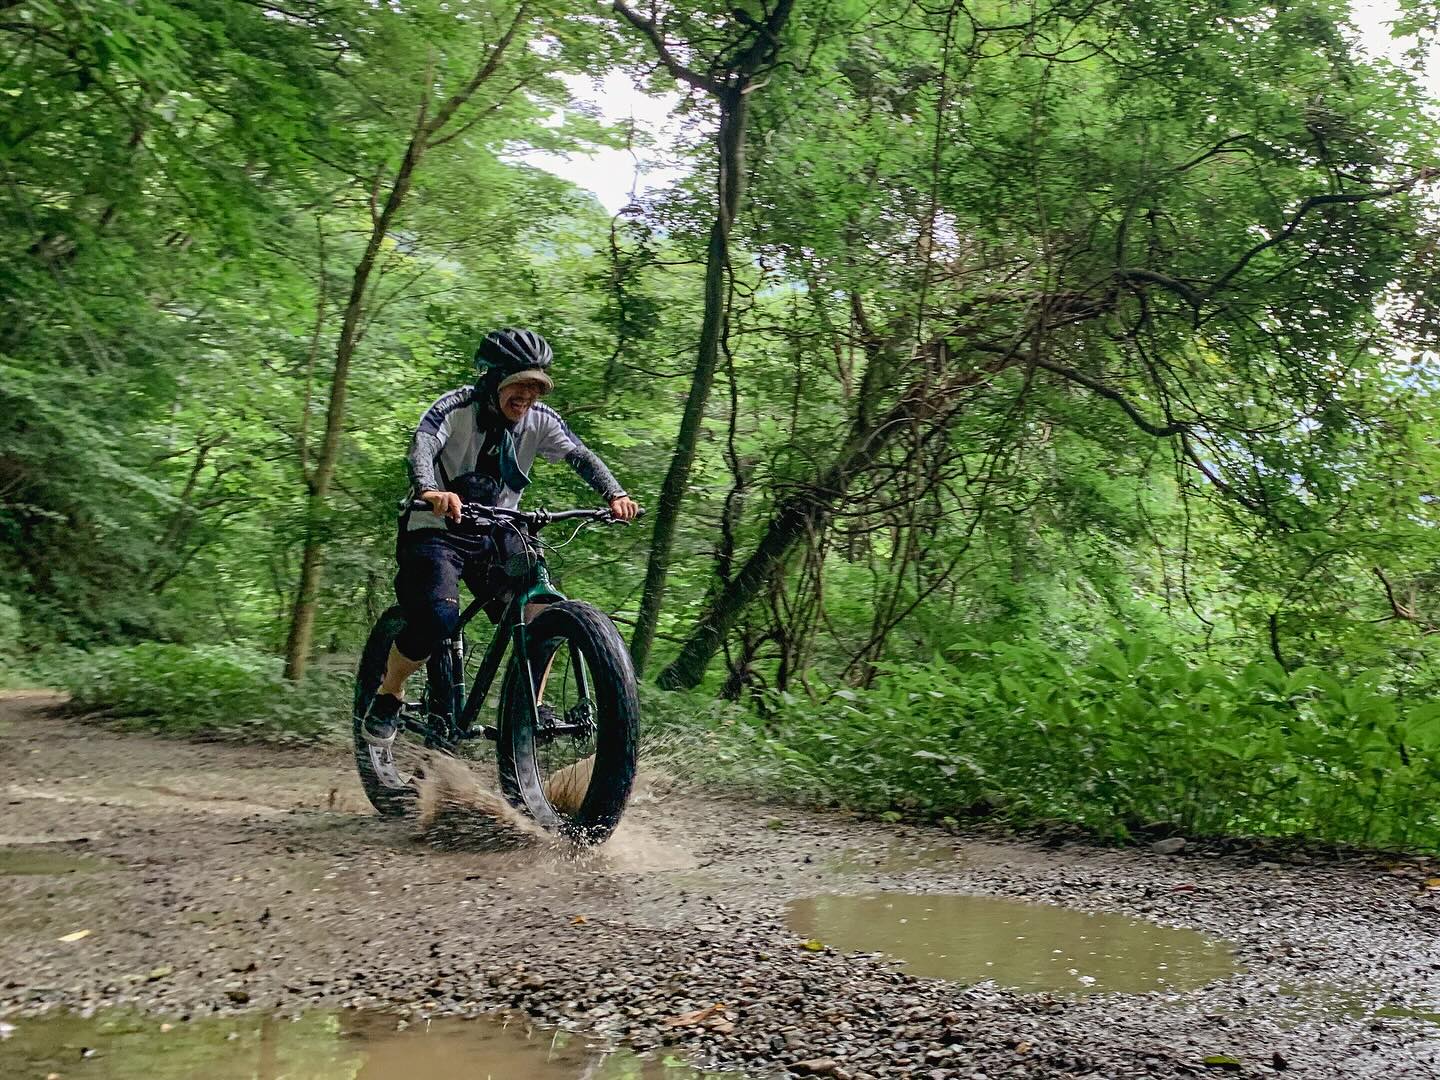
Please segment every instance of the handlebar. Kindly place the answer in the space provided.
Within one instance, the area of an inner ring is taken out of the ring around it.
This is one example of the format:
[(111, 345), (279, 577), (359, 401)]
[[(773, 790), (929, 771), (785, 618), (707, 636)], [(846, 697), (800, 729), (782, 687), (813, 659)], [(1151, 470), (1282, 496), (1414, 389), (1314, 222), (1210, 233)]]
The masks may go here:
[[(530, 511), (473, 503), (462, 504), (462, 522), (476, 525), (508, 520), (524, 524), (532, 531), (536, 531), (550, 524), (568, 520), (587, 519), (605, 523), (626, 524), (608, 509), (575, 509), (559, 511), (536, 510)], [(410, 511), (435, 512), (426, 500), (416, 499), (408, 502), (407, 507)], [(642, 507), (637, 515), (636, 520), (644, 516), (645, 512)]]

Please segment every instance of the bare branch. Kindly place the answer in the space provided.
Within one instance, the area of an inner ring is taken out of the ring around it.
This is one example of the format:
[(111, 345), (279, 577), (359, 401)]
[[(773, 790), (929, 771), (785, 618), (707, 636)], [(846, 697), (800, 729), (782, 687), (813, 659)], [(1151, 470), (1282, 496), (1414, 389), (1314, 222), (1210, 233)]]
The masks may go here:
[(659, 58), (673, 77), (694, 87), (718, 96), (727, 89), (722, 81), (695, 71), (682, 63), (670, 49), (656, 23), (639, 15), (620, 0), (614, 0), (612, 9), (639, 30), (649, 39)]
[(1328, 205), (1353, 205), (1377, 200), (1408, 192), (1420, 184), (1440, 175), (1440, 167), (1428, 166), (1419, 170), (1414, 176), (1390, 185), (1370, 191), (1349, 193), (1332, 193), (1307, 197), (1280, 232), (1252, 247), (1227, 271), (1211, 285), (1206, 294), (1207, 298), (1213, 297), (1241, 272), (1256, 256), (1289, 238), (1298, 228), (1304, 218), (1311, 210)]
[(424, 128), (422, 141), (426, 141), (439, 132), (452, 117), (496, 71), (504, 54), (521, 27), (529, 18), (528, 4), (521, 3), (510, 25), (469, 82), (442, 104)]
[(1138, 428), (1155, 437), (1170, 437), (1189, 431), (1189, 425), (1185, 422), (1172, 420), (1166, 424), (1157, 424), (1147, 419), (1131, 401), (1118, 391), (1095, 378), (1077, 370), (1035, 355), (1030, 362), (1037, 366), (1085, 387), (1119, 406)]
[(1143, 268), (1121, 268), (1114, 270), (1114, 276), (1124, 281), (1142, 281), (1152, 283), (1178, 295), (1193, 309), (1198, 311), (1205, 299), (1197, 289), (1178, 279), (1159, 272)]
[(1391, 610), (1393, 618), (1415, 624), (1423, 635), (1429, 635), (1440, 631), (1440, 627), (1420, 617), (1413, 604), (1407, 605), (1401, 603), (1384, 571), (1376, 565), (1372, 571), (1382, 584)]

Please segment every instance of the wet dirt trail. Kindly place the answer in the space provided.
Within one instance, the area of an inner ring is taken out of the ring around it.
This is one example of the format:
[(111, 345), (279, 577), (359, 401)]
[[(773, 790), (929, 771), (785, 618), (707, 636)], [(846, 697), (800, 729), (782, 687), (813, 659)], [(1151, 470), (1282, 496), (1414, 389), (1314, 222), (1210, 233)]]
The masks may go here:
[[(428, 1076), (417, 1050), (396, 1052), (404, 1070), (388, 1073), (355, 1057), (352, 1029), (413, 1034), (426, 1019), (507, 1016), (509, 1026), (589, 1035), (649, 1056), (612, 1075), (681, 1076), (659, 1064), (669, 1055), (749, 1077), (1107, 1077), (1237, 1075), (1440, 1077), (1440, 892), (1428, 883), (1440, 871), (1424, 862), (1221, 853), (1192, 845), (1176, 856), (1068, 842), (1000, 841), (707, 797), (655, 784), (644, 786), (613, 841), (584, 857), (544, 845), (485, 851), (440, 850), (410, 822), (382, 821), (369, 812), (343, 748), (284, 749), (189, 743), (116, 733), (55, 714), (53, 697), (14, 693), (0, 697), (0, 1067), (4, 1076), (130, 1076), (119, 1066), (78, 1061), (69, 1069), (15, 1051), (40, 1016), (78, 1009), (174, 1029), (231, 1024), (212, 1039), (220, 1054), (284, 1021), (297, 1033), (323, 1016), (337, 1048), (272, 1076)], [(545, 1072), (519, 1065), (474, 1076), (606, 1076), (583, 1053)], [(446, 1019), (435, 1032), (487, 1032)]]

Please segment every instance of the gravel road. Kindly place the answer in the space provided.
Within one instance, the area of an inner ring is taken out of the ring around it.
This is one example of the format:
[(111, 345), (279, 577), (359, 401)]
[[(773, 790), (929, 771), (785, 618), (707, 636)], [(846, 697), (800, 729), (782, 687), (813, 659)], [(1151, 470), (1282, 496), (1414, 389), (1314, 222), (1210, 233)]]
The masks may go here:
[[(1188, 846), (1178, 854), (1108, 849), (1067, 839), (1026, 841), (966, 836), (698, 795), (673, 783), (644, 783), (619, 833), (600, 851), (581, 856), (536, 842), (499, 850), (454, 850), (409, 822), (385, 822), (369, 814), (344, 751), (188, 743), (115, 733), (54, 713), (55, 699), (34, 693), (0, 696), (0, 1016), (124, 1005), (182, 1018), (248, 1009), (292, 1014), (319, 1008), (385, 1010), (406, 1018), (516, 1011), (539, 1023), (612, 1037), (642, 1051), (666, 1044), (698, 1063), (761, 1077), (808, 1075), (923, 1078), (1246, 1075), (1440, 1077), (1440, 1016), (1440, 959), (1439, 865), (1412, 861)], [(786, 928), (786, 905), (805, 897), (885, 891), (1009, 897), (1140, 917), (1221, 937), (1232, 944), (1239, 972), (1195, 991), (1073, 997), (917, 978), (882, 954), (843, 952)]]

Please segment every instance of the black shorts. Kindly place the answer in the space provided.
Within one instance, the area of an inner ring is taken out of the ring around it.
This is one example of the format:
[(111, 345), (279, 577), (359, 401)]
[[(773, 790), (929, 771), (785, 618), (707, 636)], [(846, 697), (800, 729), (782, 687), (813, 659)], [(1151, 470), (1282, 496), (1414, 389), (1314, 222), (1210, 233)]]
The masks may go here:
[(454, 636), (461, 610), (459, 585), (462, 581), (474, 596), (483, 601), (483, 608), (492, 622), (498, 622), (508, 601), (509, 582), (503, 569), (510, 547), (520, 543), (483, 535), (456, 537), (437, 528), (402, 532), (397, 546), (398, 570), (395, 580), (396, 597), (406, 616), (406, 626), (394, 643), (401, 653), (415, 661), (428, 657), (440, 640)]

